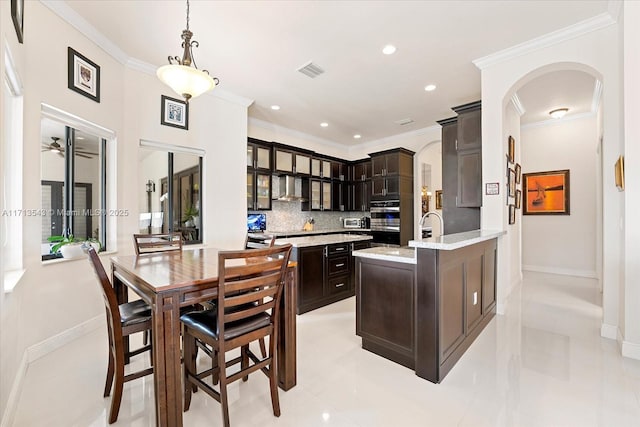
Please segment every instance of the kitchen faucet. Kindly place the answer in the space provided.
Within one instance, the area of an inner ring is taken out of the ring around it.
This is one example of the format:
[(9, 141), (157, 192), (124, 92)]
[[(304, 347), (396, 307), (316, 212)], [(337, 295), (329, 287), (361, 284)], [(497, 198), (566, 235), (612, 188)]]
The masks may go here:
[(425, 219), (431, 215), (432, 215), (436, 216), (439, 220), (440, 230), (440, 234), (444, 236), (444, 224), (442, 216), (438, 212), (434, 211), (429, 211), (423, 215), (418, 224), (421, 232), (422, 232), (422, 230), (423, 224)]

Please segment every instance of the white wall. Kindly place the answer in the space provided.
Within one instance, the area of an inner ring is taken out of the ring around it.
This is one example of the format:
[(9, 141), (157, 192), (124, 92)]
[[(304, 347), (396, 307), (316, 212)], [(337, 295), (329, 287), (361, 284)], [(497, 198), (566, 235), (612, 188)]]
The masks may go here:
[(522, 262), (524, 270), (544, 271), (578, 275), (596, 278), (596, 238), (598, 225), (596, 219), (596, 169), (598, 137), (597, 130), (597, 119), (595, 115), (577, 120), (565, 120), (542, 126), (523, 127), (521, 135), (522, 173), (549, 171), (564, 169), (570, 169), (570, 215), (522, 215), (522, 231), (523, 245)]
[[(508, 139), (511, 135), (515, 141), (515, 155), (514, 164), (510, 164), (509, 167), (515, 170), (515, 164), (523, 164), (523, 151), (522, 149), (523, 143), (520, 131), (520, 116), (512, 102), (508, 102), (504, 110), (505, 125), (502, 136), (502, 140), (504, 143), (502, 177), (499, 188), (500, 194), (497, 196), (485, 196), (485, 198), (491, 197), (495, 199), (499, 199), (503, 204), (503, 226), (507, 230), (507, 234), (503, 236), (504, 246), (512, 258), (508, 264), (503, 264), (502, 268), (507, 271), (508, 283), (511, 288), (521, 282), (522, 278), (521, 258), (522, 248), (522, 209), (515, 209), (516, 215), (515, 224), (509, 224), (509, 204), (515, 204), (515, 197), (508, 197), (508, 178), (506, 174), (507, 164), (506, 154), (508, 151)], [(522, 190), (522, 183), (516, 185), (516, 189)], [(504, 257), (498, 256), (499, 264)], [(506, 293), (511, 293), (509, 288)]]
[[(623, 148), (622, 121), (622, 98), (620, 35), (619, 24), (610, 24), (582, 35), (573, 34), (563, 40), (557, 36), (553, 43), (547, 43), (506, 57), (494, 56), (493, 61), (479, 62), (482, 72), (481, 82), (483, 98), (483, 180), (491, 182), (499, 181), (503, 173), (505, 146), (503, 135), (505, 127), (504, 107), (514, 93), (525, 84), (540, 75), (553, 70), (566, 69), (582, 70), (599, 78), (603, 83), (603, 109), (604, 113), (603, 128), (603, 165), (612, 165)], [(619, 302), (618, 297), (622, 275), (620, 263), (625, 232), (619, 226), (625, 215), (621, 208), (622, 197), (615, 189), (612, 174), (603, 174), (603, 330), (618, 327)], [(502, 312), (511, 287), (505, 266), (514, 260), (501, 238), (498, 249), (499, 255), (497, 281), (498, 312)], [(503, 229), (505, 212), (502, 201), (484, 196), (482, 212), (482, 227), (488, 229)]]
[[(40, 142), (41, 103), (45, 103), (115, 132), (116, 169), (112, 176), (116, 195), (109, 208), (127, 209), (130, 215), (110, 218), (117, 227), (116, 246), (110, 249), (132, 254), (131, 234), (138, 230), (139, 195), (138, 182), (138, 152), (140, 139), (202, 149), (206, 152), (203, 177), (205, 184), (205, 244), (226, 248), (240, 247), (244, 241), (246, 203), (244, 196), (248, 102), (235, 103), (212, 95), (205, 95), (191, 102), (189, 132), (160, 125), (160, 94), (174, 95), (153, 75), (127, 68), (78, 32), (41, 3), (33, 1), (25, 2), (25, 43), (21, 46), (15, 41), (9, 3), (2, 1), (0, 5), (0, 49), (4, 49), (4, 40), (8, 38), (17, 67), (25, 86), (24, 119), (24, 208), (34, 209), (40, 206)], [(12, 385), (21, 368), (27, 349), (65, 331), (104, 315), (104, 307), (89, 263), (85, 260), (43, 263), (40, 258), (40, 217), (25, 217), (24, 222), (24, 264), (26, 272), (11, 295), (2, 295), (0, 331), (0, 408), (4, 414)], [(71, 46), (101, 66), (101, 99), (99, 104), (67, 89), (67, 46)], [(109, 258), (107, 254), (102, 261), (108, 269)]]

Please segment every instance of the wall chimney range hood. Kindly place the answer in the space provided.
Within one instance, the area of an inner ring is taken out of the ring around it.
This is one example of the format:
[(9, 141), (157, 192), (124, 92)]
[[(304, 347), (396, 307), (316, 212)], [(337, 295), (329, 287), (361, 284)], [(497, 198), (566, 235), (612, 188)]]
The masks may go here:
[(299, 193), (296, 194), (296, 178), (293, 176), (286, 175), (284, 176), (273, 176), (273, 181), (279, 181), (276, 186), (276, 182), (273, 182), (272, 188), (280, 190), (278, 191), (276, 199), (280, 201), (299, 201), (303, 202), (307, 200), (301, 196), (301, 184), (300, 187)]

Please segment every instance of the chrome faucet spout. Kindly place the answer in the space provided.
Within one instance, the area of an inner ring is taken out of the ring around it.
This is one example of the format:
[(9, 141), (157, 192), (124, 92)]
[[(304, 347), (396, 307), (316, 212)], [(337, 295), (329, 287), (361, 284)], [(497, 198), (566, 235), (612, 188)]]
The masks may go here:
[(419, 222), (419, 226), (421, 230), (422, 229), (423, 224), (426, 218), (432, 215), (436, 216), (439, 220), (440, 230), (440, 234), (444, 236), (444, 224), (442, 216), (438, 212), (434, 211), (429, 211), (423, 215)]

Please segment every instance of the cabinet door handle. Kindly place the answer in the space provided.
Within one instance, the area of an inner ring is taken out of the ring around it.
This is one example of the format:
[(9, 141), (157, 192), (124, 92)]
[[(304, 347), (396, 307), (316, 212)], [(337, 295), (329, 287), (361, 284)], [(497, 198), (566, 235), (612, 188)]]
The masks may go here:
[(341, 264), (336, 264), (335, 267), (342, 267), (346, 264), (344, 263), (339, 263)]
[(457, 152), (458, 148), (458, 141), (456, 138), (455, 143), (455, 149)]
[(345, 283), (338, 283), (340, 284), (336, 284), (335, 287), (337, 288), (341, 287), (345, 285)]
[(337, 251), (342, 251), (346, 249), (343, 247), (338, 248), (334, 249)]

